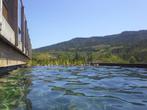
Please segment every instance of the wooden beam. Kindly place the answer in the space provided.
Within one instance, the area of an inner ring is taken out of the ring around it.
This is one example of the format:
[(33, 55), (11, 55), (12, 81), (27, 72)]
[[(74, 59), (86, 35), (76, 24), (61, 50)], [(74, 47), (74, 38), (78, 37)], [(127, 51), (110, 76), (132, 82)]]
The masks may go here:
[(0, 30), (1, 32), (2, 22), (2, 0), (0, 0)]
[(15, 23), (14, 21), (15, 28), (14, 31), (15, 29), (15, 45), (18, 46), (18, 0), (14, 0), (14, 15), (13, 13), (14, 17), (13, 15)]
[(25, 18), (24, 13), (24, 6), (22, 6), (21, 11), (21, 32), (22, 36), (21, 34), (22, 38), (21, 36), (22, 41), (21, 39), (22, 43), (22, 51), (24, 52), (25, 41), (24, 37), (25, 39), (24, 35), (25, 36), (24, 30), (25, 32), (24, 24), (25, 26), (24, 20), (24, 16)]

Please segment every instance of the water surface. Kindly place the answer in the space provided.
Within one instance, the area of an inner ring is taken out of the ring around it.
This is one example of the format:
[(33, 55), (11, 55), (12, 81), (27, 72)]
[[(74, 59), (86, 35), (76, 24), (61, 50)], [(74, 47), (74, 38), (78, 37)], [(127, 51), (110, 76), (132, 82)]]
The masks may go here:
[[(8, 108), (16, 110), (146, 110), (147, 108), (147, 69), (132, 68), (114, 67), (109, 67), (105, 66), (101, 67), (87, 67), (89, 66), (81, 67), (72, 66), (74, 67), (55, 66), (50, 67), (36, 67), (24, 69), (14, 70), (11, 74), (0, 79), (0, 85), (1, 83), (0, 89), (4, 91), (0, 93), (0, 101), (2, 102), (0, 105), (1, 108)], [(3, 81), (7, 80), (7, 86)], [(8, 88), (9, 92), (7, 94), (5, 93)], [(14, 94), (9, 94), (12, 92)], [(2, 95), (4, 96), (2, 99)]]

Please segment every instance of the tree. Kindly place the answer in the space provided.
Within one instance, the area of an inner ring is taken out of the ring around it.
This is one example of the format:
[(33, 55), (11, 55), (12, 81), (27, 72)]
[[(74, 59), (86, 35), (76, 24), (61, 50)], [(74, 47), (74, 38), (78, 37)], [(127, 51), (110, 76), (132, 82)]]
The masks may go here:
[(87, 63), (89, 63), (93, 62), (93, 58), (92, 53), (88, 52), (87, 55)]
[(129, 62), (133, 64), (137, 62), (136, 58), (133, 56), (131, 56), (129, 60)]

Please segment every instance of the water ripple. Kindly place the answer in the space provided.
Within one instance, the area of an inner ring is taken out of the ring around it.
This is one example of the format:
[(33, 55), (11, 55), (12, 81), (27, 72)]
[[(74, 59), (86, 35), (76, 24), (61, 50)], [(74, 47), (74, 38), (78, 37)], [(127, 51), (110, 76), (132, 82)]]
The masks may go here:
[[(105, 66), (101, 67), (97, 67), (85, 66), (86, 67), (74, 66), (70, 67), (66, 66), (59, 66), (43, 67), (37, 66), (39, 67), (34, 67), (30, 70), (25, 72), (26, 76), (31, 80), (28, 94), (26, 95), (27, 99), (27, 103), (31, 105), (29, 110), (146, 110), (147, 106), (147, 69), (133, 68), (126, 68), (114, 66), (115, 67), (109, 67)], [(5, 86), (9, 84), (9, 89), (14, 88), (16, 84), (3, 83), (4, 82), (1, 78), (0, 82), (1, 86)], [(16, 79), (13, 77), (8, 78), (10, 81)], [(20, 73), (24, 73), (23, 68)], [(0, 96), (2, 95), (0, 92)], [(26, 109), (22, 107), (24, 110)]]

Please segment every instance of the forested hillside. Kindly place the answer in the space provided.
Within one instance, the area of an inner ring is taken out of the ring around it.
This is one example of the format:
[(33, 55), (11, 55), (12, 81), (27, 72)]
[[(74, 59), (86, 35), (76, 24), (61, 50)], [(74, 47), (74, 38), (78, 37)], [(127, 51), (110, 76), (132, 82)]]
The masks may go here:
[(49, 62), (47, 63), (64, 64), (71, 64), (80, 63), (80, 64), (92, 62), (99, 62), (118, 63), (147, 63), (147, 32), (146, 30), (143, 30), (139, 31), (126, 31), (119, 34), (112, 35), (106, 36), (96, 36), (88, 38), (76, 38), (69, 41), (64, 42), (53, 45), (40, 48), (34, 50), (34, 56), (38, 56), (39, 57), (38, 59), (44, 56), (44, 58), (48, 58), (44, 55), (49, 56), (49, 58), (45, 60)]

